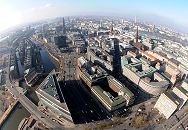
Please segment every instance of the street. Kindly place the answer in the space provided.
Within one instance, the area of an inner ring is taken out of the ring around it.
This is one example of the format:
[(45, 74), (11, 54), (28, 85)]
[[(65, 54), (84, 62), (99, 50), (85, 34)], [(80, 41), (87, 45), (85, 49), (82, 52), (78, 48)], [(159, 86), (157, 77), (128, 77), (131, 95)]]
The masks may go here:
[(83, 90), (84, 85), (83, 87), (75, 78), (76, 68), (76, 62), (78, 55), (79, 54), (72, 52), (74, 53), (69, 53), (63, 54), (64, 62), (64, 81), (62, 82), (60, 82), (60, 84), (65, 100), (70, 111), (73, 119), (76, 124), (92, 122), (92, 121), (96, 121), (104, 119), (107, 119), (108, 117), (107, 113), (102, 109), (100, 108), (98, 103), (95, 101), (91, 95)]

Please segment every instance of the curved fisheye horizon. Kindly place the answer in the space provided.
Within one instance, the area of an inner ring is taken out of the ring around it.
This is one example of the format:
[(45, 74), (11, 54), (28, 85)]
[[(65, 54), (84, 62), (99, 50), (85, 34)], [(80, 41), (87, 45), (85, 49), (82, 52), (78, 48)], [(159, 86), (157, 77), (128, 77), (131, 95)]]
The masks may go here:
[(0, 0), (0, 130), (111, 130), (188, 130), (188, 18), (188, 0)]
[(166, 1), (160, 0), (156, 0), (152, 1), (148, 0), (130, 0), (132, 1), (124, 0), (120, 0), (116, 1), (112, 0), (104, 0), (100, 1), (98, 0), (90, 2), (86, 0), (81, 0), (78, 2), (74, 0), (66, 1), (67, 0), (60, 1), (62, 0), (52, 0), (54, 1), (48, 0), (38, 1), (12, 0), (14, 1), (8, 0), (0, 0), (0, 19), (1, 17), (0, 26), (0, 30), (2, 31), (6, 29), (10, 28), (14, 26), (37, 21), (42, 20), (47, 18), (51, 18), (67, 16), (85, 15), (106, 16), (104, 15), (113, 16), (121, 16), (128, 17), (132, 16), (132, 17), (136, 16), (143, 21), (150, 21), (154, 23), (158, 23), (163, 25), (167, 25), (179, 31), (187, 32), (188, 28), (188, 20), (185, 18), (188, 17), (188, 12), (187, 8), (188, 2), (184, 0), (171, 0), (173, 1), (167, 0)]

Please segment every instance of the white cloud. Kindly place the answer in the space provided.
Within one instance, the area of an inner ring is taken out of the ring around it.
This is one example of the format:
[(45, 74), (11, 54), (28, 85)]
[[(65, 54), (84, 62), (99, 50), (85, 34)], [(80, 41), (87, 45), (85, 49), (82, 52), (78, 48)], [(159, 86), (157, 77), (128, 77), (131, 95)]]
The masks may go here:
[(47, 8), (52, 6), (52, 4), (48, 3), (43, 6)]
[(31, 22), (40, 20), (53, 17), (61, 16), (67, 12), (63, 9), (66, 9), (64, 8), (50, 4), (49, 3), (42, 6), (36, 7), (34, 7), (32, 8), (23, 12), (24, 20), (23, 18), (24, 22)]
[(34, 8), (31, 8), (32, 11), (36, 10), (36, 8), (32, 7)]
[(0, 23), (0, 31), (4, 30), (8, 28), (22, 23), (22, 16), (21, 12), (16, 11), (11, 9), (11, 8), (5, 6), (1, 6), (3, 7), (0, 7), (0, 20), (1, 18)]

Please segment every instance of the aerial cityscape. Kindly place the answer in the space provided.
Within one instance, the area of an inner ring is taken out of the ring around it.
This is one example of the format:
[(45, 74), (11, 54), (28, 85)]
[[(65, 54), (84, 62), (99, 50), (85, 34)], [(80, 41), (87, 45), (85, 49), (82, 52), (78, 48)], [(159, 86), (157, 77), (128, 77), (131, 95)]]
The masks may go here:
[(64, 130), (68, 129), (75, 130), (188, 130), (188, 25), (188, 9), (187, 11), (188, 2), (183, 0), (158, 0), (153, 1), (145, 0), (135, 0), (131, 1), (127, 0), (119, 0), (115, 1), (111, 0), (94, 1), (80, 0), (79, 2), (75, 0), (66, 1), (56, 0), (31, 1), (17, 0), (13, 1), (9, 0), (0, 0), (0, 34), (0, 130)]

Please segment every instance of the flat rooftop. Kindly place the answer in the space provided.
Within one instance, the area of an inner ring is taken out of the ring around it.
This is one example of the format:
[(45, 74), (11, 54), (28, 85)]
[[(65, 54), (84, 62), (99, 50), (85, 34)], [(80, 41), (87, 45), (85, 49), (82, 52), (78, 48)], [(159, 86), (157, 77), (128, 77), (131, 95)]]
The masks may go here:
[(99, 86), (97, 85), (98, 86), (93, 86), (92, 89), (93, 90), (97, 93), (100, 98), (110, 106), (113, 107), (113, 106), (117, 106), (117, 105), (122, 103), (125, 102), (126, 102), (126, 100), (123, 96), (119, 96), (113, 97), (109, 92), (105, 91)]
[(57, 77), (55, 71), (56, 70), (52, 70), (52, 72), (50, 72), (50, 73), (44, 80), (40, 85), (38, 89), (37, 88), (37, 92), (49, 99), (51, 101), (55, 103), (63, 108), (67, 109), (68, 111), (67, 105), (66, 107), (66, 102), (64, 101), (64, 97), (62, 91), (61, 89), (60, 91), (60, 86), (58, 80), (57, 82)]
[[(122, 84), (114, 78), (111, 76), (107, 76), (106, 78), (101, 81), (97, 83), (97, 85), (91, 87), (93, 88), (91, 88), (98, 97), (100, 97), (101, 100), (106, 103), (111, 107), (119, 105), (123, 103), (126, 103), (129, 99), (133, 98), (134, 94), (127, 88)], [(124, 95), (120, 94), (121, 91), (122, 93), (123, 91)], [(126, 94), (126, 98), (125, 96)]]
[(108, 76), (108, 82), (112, 81), (115, 86), (116, 84), (116, 88), (117, 87), (122, 91), (128, 95), (129, 97), (133, 97), (134, 95), (126, 86), (118, 81), (113, 77), (112, 76)]
[(164, 96), (165, 95), (173, 102), (177, 105), (181, 104), (181, 101), (180, 101), (178, 96), (170, 90), (171, 91), (166, 92), (168, 91), (164, 92)]
[(146, 63), (141, 62), (139, 59), (129, 56), (123, 56), (121, 59), (122, 67), (126, 67), (133, 71), (140, 77), (144, 77), (148, 75), (149, 74), (156, 72), (157, 69), (153, 67)]
[(79, 65), (80, 63), (80, 68), (83, 73), (88, 77), (91, 79), (95, 79), (106, 76), (107, 75), (108, 75), (106, 71), (99, 66), (95, 65), (94, 65), (83, 57), (79, 57), (81, 58), (78, 58), (78, 62), (80, 62)]

